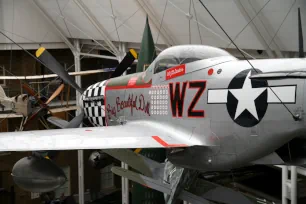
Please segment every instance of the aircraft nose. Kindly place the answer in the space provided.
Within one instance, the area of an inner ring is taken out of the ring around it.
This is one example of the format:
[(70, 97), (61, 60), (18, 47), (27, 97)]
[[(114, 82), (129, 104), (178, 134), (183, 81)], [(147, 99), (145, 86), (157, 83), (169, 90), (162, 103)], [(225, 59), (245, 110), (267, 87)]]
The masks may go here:
[(68, 180), (65, 175), (63, 175), (58, 177), (57, 176), (57, 180), (60, 185), (62, 185)]

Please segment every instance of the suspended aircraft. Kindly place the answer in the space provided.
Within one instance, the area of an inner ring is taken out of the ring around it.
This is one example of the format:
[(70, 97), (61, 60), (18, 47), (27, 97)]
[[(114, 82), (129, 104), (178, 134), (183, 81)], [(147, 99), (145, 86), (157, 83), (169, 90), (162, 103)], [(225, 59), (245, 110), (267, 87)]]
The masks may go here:
[[(209, 198), (197, 197), (184, 189), (194, 181), (199, 172), (216, 171), (224, 171), (254, 164), (277, 165), (305, 165), (303, 152), (297, 153), (306, 146), (306, 140), (302, 137), (306, 134), (305, 117), (306, 102), (304, 101), (306, 64), (302, 47), (302, 40), (300, 36), (300, 58), (285, 59), (239, 60), (224, 50), (215, 47), (200, 45), (183, 45), (171, 47), (161, 52), (145, 72), (122, 76), (122, 71), (110, 79), (91, 85), (84, 91), (43, 46), (37, 50), (36, 56), (66, 83), (70, 85), (82, 94), (79, 103), (81, 113), (63, 127), (65, 129), (0, 133), (0, 151), (74, 150), (81, 149), (100, 149), (138, 170), (141, 174), (117, 167), (111, 169), (114, 173), (164, 193), (167, 203), (175, 203), (178, 198), (193, 203), (208, 203)], [(127, 150), (134, 148), (168, 148), (167, 162), (161, 164)], [(88, 118), (95, 127), (79, 127), (84, 117)], [(65, 180), (60, 173), (56, 179), (49, 182), (58, 185)], [(12, 176), (18, 177), (13, 171)], [(220, 203), (224, 198), (218, 198)]]
[(73, 110), (77, 110), (77, 106), (73, 105), (62, 107), (53, 107), (55, 104), (50, 108), (50, 104), (64, 89), (64, 84), (61, 84), (53, 93), (49, 99), (47, 99), (44, 97), (40, 97), (37, 92), (25, 83), (22, 84), (23, 89), (29, 93), (27, 94), (20, 94), (13, 97), (7, 97), (2, 87), (0, 85), (0, 102), (2, 109), (0, 112), (0, 118), (4, 119), (11, 118), (22, 118), (20, 127), (19, 128), (20, 131), (29, 125), (33, 118), (38, 117), (40, 122), (48, 129), (49, 127), (43, 116), (47, 115), (48, 113), (52, 114), (56, 113), (69, 111)]
[(0, 87), (0, 103), (2, 107), (2, 111), (4, 111), (4, 108), (8, 108), (20, 114), (25, 116), (29, 114), (31, 111), (31, 107), (32, 109), (29, 99), (28, 101), (28, 96), (29, 95), (25, 94), (18, 95), (14, 97), (7, 97), (4, 90), (3, 89), (1, 85)]
[[(0, 105), (3, 112), (5, 108), (11, 110), (17, 114), (9, 114), (9, 116), (6, 114), (0, 114), (0, 118), (15, 117), (26, 117), (32, 114), (34, 110), (34, 103), (41, 101), (43, 99), (37, 100), (39, 101), (33, 100), (29, 100), (29, 94), (21, 94), (14, 97), (7, 97), (2, 87), (0, 85)], [(55, 74), (48, 74), (46, 75), (21, 76), (0, 76), (0, 80), (31, 80), (44, 79), (55, 78), (58, 76)], [(69, 75), (74, 76), (82, 76), (113, 71), (117, 68), (105, 68), (107, 69), (91, 70), (76, 72), (69, 72)], [(34, 98), (38, 94), (30, 87), (26, 84), (23, 84), (23, 88)], [(64, 89), (64, 85), (60, 85), (56, 91), (52, 95), (50, 98), (53, 99), (57, 97)], [(57, 112), (66, 111), (62, 108), (61, 110), (57, 109), (53, 110), (53, 113)], [(67, 110), (77, 110), (70, 107)], [(53, 100), (49, 100), (46, 105), (50, 103)]]

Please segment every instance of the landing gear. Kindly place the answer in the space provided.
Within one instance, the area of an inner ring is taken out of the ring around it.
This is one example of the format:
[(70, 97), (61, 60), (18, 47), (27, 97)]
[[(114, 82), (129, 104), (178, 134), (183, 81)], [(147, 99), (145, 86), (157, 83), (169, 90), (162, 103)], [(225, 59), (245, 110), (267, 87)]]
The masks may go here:
[(179, 196), (182, 191), (183, 190), (190, 187), (190, 185), (194, 182), (197, 177), (199, 173), (197, 171), (183, 168), (174, 166), (171, 162), (167, 161), (166, 161), (164, 173), (164, 183), (170, 185), (171, 187), (171, 191), (170, 195), (166, 194), (165, 195), (165, 200), (167, 204), (174, 204), (176, 203)]

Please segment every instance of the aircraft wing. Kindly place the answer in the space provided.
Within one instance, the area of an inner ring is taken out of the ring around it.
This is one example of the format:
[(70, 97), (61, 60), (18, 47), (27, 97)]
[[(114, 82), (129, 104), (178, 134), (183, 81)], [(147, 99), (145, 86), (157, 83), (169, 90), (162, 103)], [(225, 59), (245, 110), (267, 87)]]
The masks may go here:
[(67, 150), (90, 149), (107, 149), (130, 148), (164, 148), (185, 147), (197, 145), (206, 145), (201, 142), (192, 138), (190, 134), (187, 134), (182, 131), (172, 127), (154, 122), (144, 121), (140, 121), (138, 122), (130, 122), (126, 124), (118, 126), (99, 127), (62, 129), (46, 130), (30, 131), (14, 132), (0, 133), (0, 151), (26, 151), (49, 150)]

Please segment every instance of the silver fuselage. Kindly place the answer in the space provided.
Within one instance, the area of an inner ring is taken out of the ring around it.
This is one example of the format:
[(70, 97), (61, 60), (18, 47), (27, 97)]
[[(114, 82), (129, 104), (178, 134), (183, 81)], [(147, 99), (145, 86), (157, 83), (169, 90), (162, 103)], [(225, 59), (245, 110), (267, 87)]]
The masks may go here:
[[(306, 130), (304, 116), (305, 102), (304, 98), (305, 86), (305, 79), (288, 79), (261, 81), (249, 80), (249, 76), (257, 72), (266, 72), (283, 71), (306, 68), (306, 59), (286, 59), (254, 60), (246, 61), (227, 56), (207, 59), (189, 63), (184, 65), (184, 73), (180, 74), (181, 69), (169, 74), (169, 69), (155, 74), (150, 70), (145, 72), (116, 78), (93, 85), (85, 91), (81, 102), (88, 118), (96, 126), (101, 126), (105, 111), (107, 125), (117, 125), (137, 120), (153, 120), (159, 122), (162, 128), (174, 128), (178, 135), (182, 133), (189, 135), (191, 139), (203, 141), (208, 146), (199, 146), (187, 148), (168, 155), (168, 159), (173, 163), (182, 167), (207, 171), (212, 170), (226, 170), (246, 165), (271, 153), (295, 137), (305, 135)], [(179, 97), (183, 97), (183, 103), (175, 99), (175, 92), (178, 88)], [(292, 114), (300, 116), (301, 120), (294, 120)], [(205, 85), (203, 93), (200, 89), (201, 85)], [(257, 71), (252, 68), (251, 63)], [(99, 100), (98, 96), (103, 96)]]

